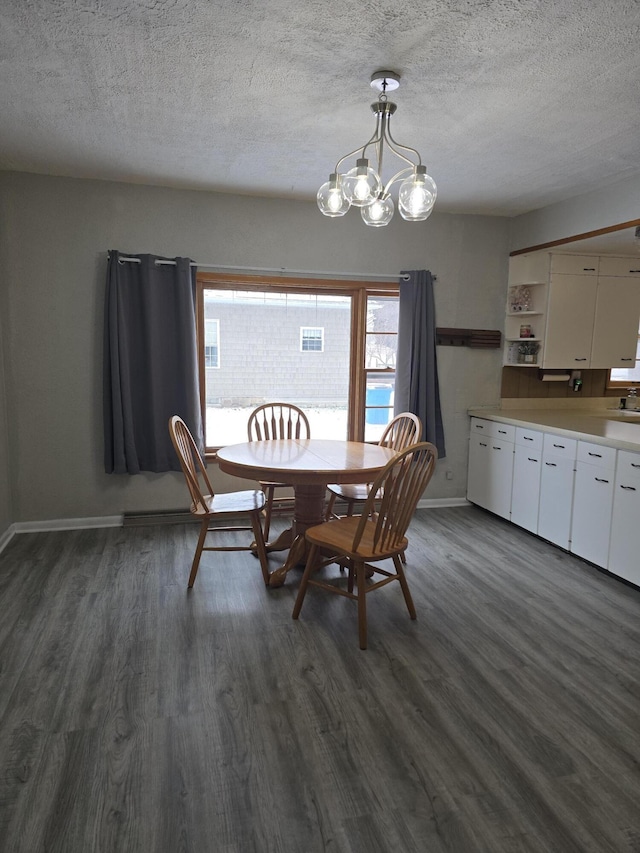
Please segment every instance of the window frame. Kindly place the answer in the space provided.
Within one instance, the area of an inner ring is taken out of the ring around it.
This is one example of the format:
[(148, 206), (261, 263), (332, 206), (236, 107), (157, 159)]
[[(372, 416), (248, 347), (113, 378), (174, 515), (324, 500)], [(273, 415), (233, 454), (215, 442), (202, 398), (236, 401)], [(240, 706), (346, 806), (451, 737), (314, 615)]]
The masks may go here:
[[(399, 283), (391, 281), (385, 282), (331, 278), (286, 276), (288, 277), (230, 274), (196, 271), (196, 328), (200, 398), (203, 421), (206, 422), (206, 398), (204, 358), (204, 292), (209, 288), (220, 290), (239, 290), (293, 293), (325, 293), (335, 295), (349, 295), (352, 300), (350, 339), (349, 394), (348, 402), (347, 440), (360, 441), (364, 440), (367, 374), (384, 372), (365, 368), (365, 349), (367, 322), (367, 296), (399, 297)], [(205, 451), (207, 459), (215, 459), (217, 447), (208, 446)], [(395, 374), (395, 370), (389, 368), (388, 373)]]

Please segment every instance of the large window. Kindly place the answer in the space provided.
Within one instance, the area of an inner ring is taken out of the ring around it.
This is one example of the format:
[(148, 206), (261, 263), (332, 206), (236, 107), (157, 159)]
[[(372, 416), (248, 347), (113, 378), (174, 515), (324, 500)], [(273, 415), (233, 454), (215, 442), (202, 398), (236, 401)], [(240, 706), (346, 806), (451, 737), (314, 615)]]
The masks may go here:
[[(303, 408), (309, 418), (312, 437), (377, 441), (393, 413), (398, 312), (397, 285), (376, 283), (253, 278), (198, 273), (198, 319), (201, 389), (207, 451), (245, 440), (248, 416), (255, 407), (269, 401), (291, 402)], [(220, 357), (220, 341), (224, 351)]]
[(633, 367), (623, 368), (611, 368), (609, 375), (609, 387), (614, 388), (630, 387), (635, 386), (640, 386), (640, 330), (639, 328), (635, 364)]

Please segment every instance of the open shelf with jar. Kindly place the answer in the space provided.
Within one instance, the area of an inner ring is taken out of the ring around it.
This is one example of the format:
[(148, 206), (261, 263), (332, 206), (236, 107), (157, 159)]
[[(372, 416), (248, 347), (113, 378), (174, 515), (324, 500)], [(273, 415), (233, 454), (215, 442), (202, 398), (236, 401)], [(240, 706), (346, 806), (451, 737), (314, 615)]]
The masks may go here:
[(504, 365), (511, 365), (535, 367), (541, 363), (541, 352), (545, 329), (547, 292), (547, 281), (528, 281), (513, 283), (511, 275), (508, 290), (505, 324), (505, 336)]

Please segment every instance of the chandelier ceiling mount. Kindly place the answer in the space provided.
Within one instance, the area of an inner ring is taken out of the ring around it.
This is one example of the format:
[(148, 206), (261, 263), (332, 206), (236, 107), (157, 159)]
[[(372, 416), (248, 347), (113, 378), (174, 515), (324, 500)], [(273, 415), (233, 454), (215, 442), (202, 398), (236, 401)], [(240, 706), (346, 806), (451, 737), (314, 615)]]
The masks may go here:
[[(343, 216), (353, 206), (360, 208), (363, 220), (368, 226), (379, 227), (387, 225), (393, 216), (395, 205), (390, 193), (392, 186), (399, 181), (398, 208), (402, 217), (409, 221), (423, 221), (430, 215), (436, 200), (437, 190), (434, 180), (429, 176), (417, 150), (396, 142), (392, 137), (390, 128), (391, 118), (397, 110), (396, 104), (387, 100), (387, 92), (396, 90), (400, 84), (400, 75), (390, 71), (376, 71), (371, 77), (371, 86), (380, 92), (378, 100), (370, 106), (376, 117), (376, 125), (373, 135), (366, 144), (339, 159), (327, 182), (320, 187), (317, 194), (318, 207), (324, 215), (331, 217)], [(406, 164), (384, 184), (381, 177), (384, 155), (388, 151)], [(341, 171), (342, 164), (356, 157), (355, 166), (345, 171)], [(371, 149), (376, 161), (376, 169), (370, 166), (367, 149)]]

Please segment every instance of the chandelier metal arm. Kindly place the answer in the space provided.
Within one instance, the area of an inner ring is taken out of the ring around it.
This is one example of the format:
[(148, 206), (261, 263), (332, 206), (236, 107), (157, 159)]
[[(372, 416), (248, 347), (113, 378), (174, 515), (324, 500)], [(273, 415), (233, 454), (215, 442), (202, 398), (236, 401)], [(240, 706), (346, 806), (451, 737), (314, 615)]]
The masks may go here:
[(344, 161), (360, 153), (364, 159), (367, 147), (373, 144), (377, 144), (380, 140), (378, 137), (379, 132), (379, 128), (377, 125), (374, 133), (367, 143), (362, 147), (357, 148), (340, 158), (336, 165), (335, 172), (338, 173), (340, 167)]
[(384, 193), (387, 194), (394, 183), (400, 179), (404, 175), (411, 172), (415, 169), (415, 165), (411, 163), (411, 166), (403, 169), (398, 172), (388, 181), (384, 187)]
[[(390, 128), (387, 126), (387, 140), (389, 147), (393, 150), (395, 154), (403, 159), (408, 163), (415, 167), (416, 166), (422, 165), (421, 157), (418, 151), (412, 147), (403, 145), (397, 142), (391, 135)], [(405, 157), (396, 150), (398, 148), (413, 153), (417, 159), (417, 164)]]

